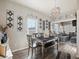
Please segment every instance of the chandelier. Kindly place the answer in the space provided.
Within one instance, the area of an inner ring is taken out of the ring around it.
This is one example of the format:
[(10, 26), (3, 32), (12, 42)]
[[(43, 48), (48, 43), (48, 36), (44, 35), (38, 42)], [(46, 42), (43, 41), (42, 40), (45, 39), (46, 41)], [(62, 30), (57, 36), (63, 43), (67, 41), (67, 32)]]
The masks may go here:
[(52, 16), (55, 17), (59, 16), (60, 12), (60, 8), (58, 7), (56, 7), (52, 9)]
[(56, 0), (55, 1), (55, 7), (52, 9), (51, 13), (51, 17), (56, 18), (60, 15), (60, 7), (58, 7), (57, 2)]

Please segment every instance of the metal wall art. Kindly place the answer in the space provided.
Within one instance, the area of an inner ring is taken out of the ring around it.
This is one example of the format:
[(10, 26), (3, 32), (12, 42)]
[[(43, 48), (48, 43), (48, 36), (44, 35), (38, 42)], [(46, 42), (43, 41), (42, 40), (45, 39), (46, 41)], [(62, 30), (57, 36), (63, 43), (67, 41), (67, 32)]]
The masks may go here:
[(20, 15), (17, 20), (17, 29), (20, 31), (22, 31), (23, 27), (23, 19)]
[(9, 10), (5, 13), (7, 14), (6, 17), (7, 26), (10, 28), (13, 27), (13, 23), (14, 17), (14, 12), (10, 10)]
[(45, 30), (45, 21), (43, 21), (43, 30)]
[(43, 27), (43, 22), (41, 18), (39, 21), (39, 28), (42, 29)]
[(51, 22), (49, 22), (49, 30), (51, 30)]
[(47, 19), (45, 22), (45, 28), (48, 29), (49, 29), (49, 21)]

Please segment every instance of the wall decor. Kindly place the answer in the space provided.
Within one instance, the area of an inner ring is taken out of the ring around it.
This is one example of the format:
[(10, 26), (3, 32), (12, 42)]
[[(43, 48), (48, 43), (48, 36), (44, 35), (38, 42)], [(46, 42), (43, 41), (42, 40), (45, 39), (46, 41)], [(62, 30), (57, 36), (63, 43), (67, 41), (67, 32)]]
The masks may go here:
[(13, 23), (14, 17), (14, 12), (10, 10), (7, 10), (6, 15), (6, 23), (9, 28), (13, 27)]
[(47, 19), (45, 22), (45, 28), (48, 29), (49, 29), (49, 21)]
[(43, 30), (45, 30), (45, 21), (43, 21)]
[(42, 29), (43, 27), (43, 23), (42, 19), (39, 19), (39, 28)]
[(17, 29), (20, 31), (22, 31), (23, 27), (23, 20), (22, 16), (19, 16), (17, 19)]
[(51, 22), (49, 22), (49, 30), (51, 30)]

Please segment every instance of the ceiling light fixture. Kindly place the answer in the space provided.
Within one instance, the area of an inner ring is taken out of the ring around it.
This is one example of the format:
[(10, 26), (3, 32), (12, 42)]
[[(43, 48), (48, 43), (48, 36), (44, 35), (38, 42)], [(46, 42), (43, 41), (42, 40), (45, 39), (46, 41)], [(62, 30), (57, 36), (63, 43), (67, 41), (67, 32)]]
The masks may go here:
[(57, 2), (56, 0), (55, 1), (55, 7), (52, 9), (51, 16), (55, 18), (59, 16), (60, 12), (60, 7), (58, 7)]

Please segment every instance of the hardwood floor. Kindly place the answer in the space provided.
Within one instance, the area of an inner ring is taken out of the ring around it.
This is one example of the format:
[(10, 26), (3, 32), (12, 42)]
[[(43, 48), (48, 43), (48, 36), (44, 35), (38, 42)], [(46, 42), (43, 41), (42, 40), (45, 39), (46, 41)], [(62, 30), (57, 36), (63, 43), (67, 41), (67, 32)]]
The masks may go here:
[[(67, 43), (65, 44), (59, 44), (59, 52), (57, 51), (56, 47), (53, 47), (47, 50), (47, 52), (45, 52), (45, 59), (76, 59), (76, 46), (73, 46)], [(18, 51), (13, 53), (13, 59), (31, 59), (31, 53), (30, 51), (30, 56), (28, 56), (28, 52), (27, 49), (23, 49), (25, 50)], [(43, 59), (41, 57), (41, 53), (37, 53), (36, 55), (35, 52), (32, 58), (33, 59)], [(40, 50), (36, 51), (39, 52), (39, 51)], [(56, 53), (58, 52), (58, 54)]]

